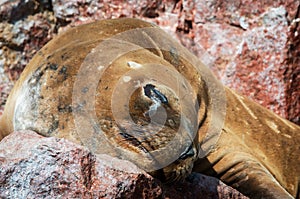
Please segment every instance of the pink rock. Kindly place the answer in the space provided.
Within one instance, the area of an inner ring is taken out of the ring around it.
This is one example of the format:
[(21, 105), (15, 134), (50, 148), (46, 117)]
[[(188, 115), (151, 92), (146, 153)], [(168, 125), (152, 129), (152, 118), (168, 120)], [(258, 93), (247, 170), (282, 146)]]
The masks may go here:
[(0, 197), (3, 198), (170, 198), (174, 199), (179, 198), (197, 198), (201, 199), (212, 198), (228, 198), (245, 199), (247, 198), (233, 188), (227, 186), (218, 179), (194, 173), (186, 181), (168, 185), (164, 185), (130, 162), (105, 155), (96, 155), (89, 152), (86, 148), (63, 139), (51, 137), (47, 138), (39, 135), (32, 131), (19, 131), (11, 134), (3, 139), (0, 143)]
[(56, 197), (68, 198), (156, 198), (162, 194), (162, 190), (153, 178), (130, 162), (103, 155), (93, 155), (88, 150), (81, 146), (72, 143), (66, 140), (52, 137), (50, 138), (44, 138), (31, 131), (21, 131), (12, 134), (1, 141), (0, 148), (0, 197), (7, 198), (58, 198)]
[[(36, 1), (25, 1), (16, 0), (12, 1), (4, 1), (0, 7), (0, 41), (6, 41), (0, 44), (0, 78), (4, 75), (3, 81), (8, 78), (11, 83), (2, 85), (9, 85), (18, 78), (19, 74), (35, 52), (57, 32), (63, 31), (69, 27), (102, 19), (126, 17), (135, 17), (156, 23), (200, 58), (215, 74), (224, 84), (247, 96), (278, 114), (300, 125), (299, 63), (297, 59), (299, 55), (299, 20), (298, 22), (300, 1), (296, 0), (260, 1), (248, 0), (226, 1), (217, 0), (201, 1), (182, 0), (178, 1), (167, 0), (117, 1), (106, 0), (102, 1), (74, 0), (70, 1), (64, 0), (58, 0), (52, 1), (52, 5), (45, 3), (36, 5)], [(0, 113), (5, 101), (3, 98)], [(29, 9), (30, 5), (35, 5), (35, 7)], [(7, 96), (4, 92), (0, 96)], [(12, 18), (15, 23), (10, 23)]]
[(299, 87), (300, 83), (300, 36), (299, 38), (300, 30), (300, 14), (299, 10), (300, 6), (298, 8), (298, 12), (294, 19), (293, 19), (289, 28), (288, 36), (288, 40), (285, 47), (286, 53), (285, 63), (288, 67), (283, 69), (284, 80), (285, 84), (285, 93), (287, 106), (285, 108), (286, 113), (285, 116), (288, 119), (300, 125), (300, 91)]
[[(193, 46), (189, 45), (190, 41), (186, 42), (197, 54), (213, 71), (220, 80), (226, 85), (266, 107), (278, 114), (300, 125), (299, 115), (300, 107), (299, 93), (298, 89), (300, 84), (298, 68), (300, 68), (296, 61), (290, 62), (286, 61), (289, 56), (287, 51), (295, 53), (295, 48), (288, 50), (287, 43), (295, 45), (295, 40), (291, 41), (290, 28), (289, 21), (295, 17), (295, 10), (299, 5), (299, 1), (291, 1), (287, 2), (273, 1), (268, 2), (248, 1), (223, 2), (219, 1), (202, 2), (199, 1), (196, 5), (194, 27), (195, 37), (193, 40), (197, 45)], [(293, 102), (290, 100), (293, 95)], [(180, 40), (184, 42), (187, 40)]]
[(197, 173), (192, 173), (187, 179), (187, 180), (182, 183), (178, 183), (174, 185), (165, 186), (165, 198), (176, 199), (188, 198), (195, 199), (232, 199), (246, 199), (249, 198), (240, 193), (236, 190), (226, 185), (218, 179), (207, 176)]

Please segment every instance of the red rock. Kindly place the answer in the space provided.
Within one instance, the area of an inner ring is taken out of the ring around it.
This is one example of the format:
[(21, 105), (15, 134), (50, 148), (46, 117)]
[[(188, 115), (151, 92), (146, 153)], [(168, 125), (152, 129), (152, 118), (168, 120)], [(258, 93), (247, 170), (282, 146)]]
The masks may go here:
[(47, 11), (43, 12), (41, 11), (48, 6), (46, 5), (37, 3), (37, 1), (23, 1), (16, 0), (12, 1), (5, 1), (0, 6), (0, 116), (1, 116), (7, 97), (14, 83), (19, 77), (20, 74), (26, 65), (35, 53), (52, 38), (55, 27), (55, 20), (52, 13)]
[(245, 199), (247, 198), (233, 188), (227, 186), (218, 179), (194, 173), (185, 181), (173, 184), (164, 185), (130, 162), (105, 155), (96, 155), (89, 152), (86, 148), (63, 139), (51, 137), (48, 138), (40, 136), (32, 131), (19, 131), (11, 134), (3, 139), (0, 143), (0, 197), (3, 198), (170, 198), (175, 199), (180, 198), (197, 198), (201, 199), (212, 198), (228, 198)]
[(179, 35), (180, 41), (200, 58), (203, 62), (207, 64), (221, 81), (226, 85), (266, 107), (278, 114), (300, 125), (300, 93), (299, 89), (300, 81), (299, 73), (300, 68), (299, 63), (295, 58), (299, 56), (298, 43), (299, 37), (292, 36), (296, 31), (290, 23), (293, 19), (299, 17), (296, 10), (299, 10), (300, 1), (270, 1), (266, 2), (246, 0), (227, 2), (217, 0), (206, 2), (198, 1), (195, 5), (195, 17), (192, 25), (195, 36), (191, 38), (185, 36)]
[(25, 131), (21, 132), (16, 132), (5, 138), (1, 141), (0, 148), (0, 197), (7, 198), (70, 198), (158, 198), (162, 193), (161, 189), (153, 178), (128, 161), (118, 159), (104, 155), (93, 155), (88, 150), (81, 146), (72, 143), (63, 139), (58, 139), (53, 137), (47, 138), (40, 136), (31, 131)]
[(51, 5), (46, 1), (41, 0), (43, 1), (27, 0), (26, 1), (20, 0), (4, 0), (0, 1), (0, 22), (4, 21), (13, 22), (17, 22), (15, 21), (21, 20), (25, 17), (29, 15), (33, 15), (45, 9), (50, 9)]
[(300, 14), (299, 10), (300, 6), (299, 5), (297, 15), (294, 20), (293, 19), (289, 28), (288, 39), (285, 48), (287, 55), (284, 63), (289, 67), (281, 69), (284, 77), (285, 87), (285, 93), (287, 106), (285, 108), (286, 113), (285, 116), (288, 119), (296, 123), (300, 124), (300, 85), (300, 36), (299, 38), (300, 30)]
[(53, 33), (54, 29), (54, 19), (52, 14), (48, 12), (39, 13), (31, 17), (31, 15), (24, 19), (18, 21), (13, 24), (5, 22), (6, 23), (0, 23), (0, 28), (4, 31), (0, 31), (0, 38), (6, 42), (0, 43), (1, 50), (0, 54), (3, 56), (0, 60), (1, 62), (0, 66), (6, 73), (9, 78), (14, 81), (18, 78), (20, 73), (35, 53), (52, 38)]
[(174, 185), (170, 186), (165, 186), (166, 191), (165, 196), (166, 198), (175, 199), (189, 198), (198, 199), (235, 199), (245, 199), (249, 198), (240, 193), (236, 190), (226, 185), (217, 179), (197, 173), (192, 173), (187, 179), (187, 180), (182, 183), (178, 183)]
[[(213, 0), (209, 1), (169, 0), (154, 0), (131, 1), (105, 0), (100, 2), (87, 0), (74, 0), (70, 1), (60, 0), (52, 1), (52, 5), (47, 1), (22, 1), (18, 0), (8, 1), (0, 1), (0, 115), (11, 87), (24, 67), (35, 53), (58, 31), (62, 31), (68, 27), (101, 19), (125, 17), (137, 17), (157, 24), (197, 55), (203, 62), (207, 64), (222, 82), (265, 106), (284, 117), (300, 125), (300, 76), (300, 47), (299, 0), (261, 1), (246, 0), (230, 1)], [(54, 138), (42, 138), (30, 133), (25, 140), (24, 133), (6, 146), (6, 150), (14, 146), (16, 155), (25, 148), (30, 139), (48, 139), (61, 144), (59, 148), (64, 144), (66, 150), (58, 152), (71, 155), (63, 158), (63, 164), (58, 166), (51, 155), (37, 163), (31, 162), (32, 158), (25, 160), (21, 163), (27, 164), (27, 171), (16, 167), (22, 175), (32, 174), (32, 185), (41, 187), (33, 191), (29, 189), (31, 185), (27, 184), (28, 194), (42, 194), (50, 184), (42, 179), (43, 175), (35, 175), (28, 165), (34, 165), (40, 172), (45, 171), (39, 167), (39, 163), (45, 167), (53, 165), (58, 167), (66, 164), (71, 167), (71, 171), (82, 172), (76, 176), (66, 177), (61, 181), (50, 185), (56, 187), (50, 192), (74, 190), (74, 196), (85, 196), (100, 193), (103, 187), (97, 177), (91, 180), (94, 184), (85, 184), (92, 178), (86, 176), (91, 171), (102, 170), (100, 164), (108, 160), (91, 154), (84, 149)], [(152, 187), (156, 191), (149, 193), (152, 198), (164, 193), (166, 198), (182, 198), (186, 196), (194, 196), (206, 198), (203, 194), (219, 195), (219, 198), (227, 198), (226, 191), (216, 194), (217, 186), (224, 187), (220, 190), (232, 190), (217, 180), (197, 174), (189, 181), (169, 187), (162, 187), (142, 171), (138, 171), (144, 174), (130, 173), (130, 179), (138, 181), (138, 193)], [(8, 183), (6, 174), (18, 174), (9, 169), (2, 170), (4, 152), (0, 148), (0, 186), (4, 190), (2, 182)], [(70, 174), (69, 168), (61, 168), (60, 170), (53, 170), (52, 175), (48, 175), (47, 180), (53, 180), (66, 174)], [(110, 173), (111, 168), (103, 167), (109, 178), (114, 175)], [(27, 178), (13, 183), (29, 183)], [(193, 186), (193, 193), (182, 192)], [(12, 185), (13, 194), (18, 194), (16, 186)], [(40, 149), (36, 149), (36, 155), (45, 149), (41, 145)], [(5, 163), (11, 166), (14, 160), (10, 160)], [(215, 192), (208, 193), (213, 186)], [(196, 184), (202, 182), (210, 185)], [(73, 183), (71, 187), (67, 182)], [(23, 153), (18, 158), (22, 159)], [(238, 194), (231, 197), (239, 197)]]
[[(300, 125), (299, 73), (300, 67), (297, 59), (299, 51), (299, 36), (295, 36), (299, 28), (298, 23), (300, 2), (296, 0), (264, 1), (242, 0), (224, 2), (220, 0), (202, 1), (179, 0), (181, 1), (161, 0), (125, 1), (113, 0), (96, 1), (82, 0), (55, 0), (50, 4), (44, 3), (36, 5), (34, 1), (25, 1), (16, 0), (12, 1), (4, 1), (0, 7), (0, 41), (6, 41), (0, 44), (0, 67), (5, 71), (4, 75), (13, 82), (34, 53), (56, 33), (56, 29), (62, 31), (70, 26), (78, 25), (100, 19), (126, 17), (135, 17), (156, 23), (199, 57), (203, 62), (207, 64), (221, 81), (226, 85), (249, 97), (259, 103), (282, 116)], [(16, 9), (21, 15), (14, 18), (14, 24), (10, 21), (14, 16)], [(29, 9), (29, 5), (35, 5), (35, 7)], [(45, 18), (45, 12), (49, 14)]]

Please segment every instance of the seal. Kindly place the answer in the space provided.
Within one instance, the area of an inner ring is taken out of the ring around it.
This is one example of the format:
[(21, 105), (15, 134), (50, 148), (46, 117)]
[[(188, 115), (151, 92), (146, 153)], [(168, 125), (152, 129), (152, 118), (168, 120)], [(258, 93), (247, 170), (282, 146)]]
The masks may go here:
[(130, 160), (149, 173), (165, 182), (171, 182), (183, 179), (192, 171), (217, 177), (251, 198), (290, 198), (299, 197), (299, 160), (300, 127), (277, 116), (273, 113), (222, 85), (201, 62), (156, 25), (136, 19), (115, 19), (100, 21), (75, 27), (59, 35), (42, 48), (27, 65), (8, 98), (4, 113), (0, 120), (0, 139), (17, 130), (27, 129), (33, 130), (42, 135), (65, 138), (88, 147), (93, 152), (107, 154)]

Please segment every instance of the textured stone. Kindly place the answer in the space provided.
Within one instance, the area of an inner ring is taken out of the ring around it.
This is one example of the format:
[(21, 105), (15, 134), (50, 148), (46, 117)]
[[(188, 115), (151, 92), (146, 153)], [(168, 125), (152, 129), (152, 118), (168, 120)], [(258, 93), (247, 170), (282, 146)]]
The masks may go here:
[[(47, 42), (55, 33), (63, 31), (69, 27), (101, 19), (125, 17), (135, 17), (156, 23), (160, 26), (174, 38), (178, 40), (200, 58), (204, 63), (208, 65), (220, 80), (225, 84), (293, 122), (300, 124), (299, 114), (300, 110), (299, 87), (299, 63), (296, 59), (299, 52), (298, 47), (299, 12), (300, 2), (296, 0), (264, 1), (242, 0), (225, 2), (220, 0), (199, 1), (183, 0), (178, 1), (166, 0), (146, 0), (140, 1), (130, 0), (126, 1), (110, 0), (99, 1), (79, 0), (27, 1), (16, 0), (0, 2), (0, 76), (1, 87), (7, 87), (6, 91), (9, 91), (13, 83), (35, 52)], [(6, 99), (2, 99), (0, 111)], [(1, 96), (6, 96), (2, 88)]]
[(283, 69), (284, 80), (286, 91), (285, 89), (286, 100), (287, 106), (285, 107), (287, 120), (288, 119), (296, 123), (300, 124), (300, 85), (300, 36), (299, 38), (300, 30), (300, 7), (298, 7), (298, 12), (294, 20), (293, 19), (289, 28), (288, 39), (285, 50), (286, 50), (287, 54), (285, 62), (289, 67)]
[(26, 65), (35, 53), (52, 38), (53, 34), (55, 31), (55, 19), (52, 12), (45, 10), (52, 6), (46, 2), (48, 1), (25, 1), (15, 0), (13, 1), (0, 1), (0, 115), (1, 115), (7, 96), (13, 85)]
[(44, 138), (30, 131), (24, 131), (12, 134), (1, 142), (0, 147), (1, 166), (0, 173), (0, 197), (9, 198), (107, 198), (156, 198), (162, 193), (161, 189), (152, 177), (145, 173), (129, 162), (104, 155), (93, 155), (86, 149), (63, 139), (52, 138)]
[(0, 48), (1, 46), (0, 54), (2, 55), (0, 59), (0, 67), (3, 68), (11, 80), (15, 81), (18, 78), (19, 74), (23, 69), (35, 53), (52, 38), (52, 36), (54, 29), (54, 20), (52, 13), (47, 11), (42, 13), (38, 13), (35, 15), (31, 15), (23, 19), (24, 20), (19, 20), (14, 23), (10, 23), (6, 22), (0, 23)]
[(178, 183), (170, 186), (164, 186), (165, 190), (165, 198), (176, 199), (182, 199), (184, 198), (189, 199), (193, 198), (194, 199), (227, 199), (231, 198), (232, 199), (245, 199), (249, 198), (240, 193), (236, 190), (226, 185), (217, 179), (197, 173), (192, 173), (187, 179), (187, 180), (182, 183)]
[[(190, 41), (182, 40), (192, 47), (193, 51), (207, 64), (224, 84), (243, 94), (280, 115), (300, 125), (300, 121), (296, 114), (300, 112), (300, 100), (295, 96), (299, 96), (299, 88), (300, 82), (297, 62), (286, 61), (289, 56), (286, 50), (295, 53), (295, 48), (288, 50), (287, 43), (296, 45), (295, 40), (291, 39), (291, 35), (289, 31), (292, 27), (290, 23), (296, 16), (299, 5), (299, 1), (269, 1), (264, 3), (256, 1), (242, 1), (226, 2), (216, 1), (204, 2), (200, 1), (195, 5), (196, 9), (195, 20), (193, 24), (195, 34), (195, 38)], [(292, 102), (289, 96), (294, 96)]]
[(79, 145), (74, 144), (66, 140), (52, 137), (48, 138), (43, 137), (31, 131), (15, 132), (4, 138), (0, 143), (0, 197), (3, 198), (170, 198), (174, 199), (179, 198), (197, 198), (201, 199), (212, 198), (226, 198), (245, 199), (247, 198), (234, 189), (226, 185), (217, 179), (199, 174), (193, 174), (185, 181), (174, 184), (164, 185), (130, 162), (111, 157), (107, 155), (95, 155), (91, 153), (85, 148)]
[(4, 21), (13, 22), (26, 18), (26, 16), (33, 15), (45, 9), (50, 9), (51, 5), (48, 0), (42, 0), (38, 1), (34, 0), (25, 0), (27, 1), (21, 0), (4, 0), (0, 1), (0, 22)]
[[(220, 0), (198, 1), (183, 0), (177, 1), (169, 0), (159, 1), (147, 0), (139, 1), (129, 0), (125, 2), (116, 0), (93, 1), (89, 0), (74, 0), (70, 1), (58, 0), (48, 1), (44, 0), (38, 1), (29, 0), (25, 1), (17, 0), (9, 1), (0, 1), (0, 117), (8, 94), (14, 82), (33, 55), (39, 49), (57, 33), (63, 31), (71, 26), (106, 18), (135, 17), (156, 23), (172, 36), (188, 48), (210, 67), (219, 79), (225, 84), (235, 89), (295, 123), (300, 124), (300, 92), (299, 88), (300, 82), (300, 47), (299, 0), (262, 1), (242, 0), (225, 2)], [(185, 196), (181, 191), (182, 183), (179, 188), (173, 189), (174, 194), (181, 197)]]

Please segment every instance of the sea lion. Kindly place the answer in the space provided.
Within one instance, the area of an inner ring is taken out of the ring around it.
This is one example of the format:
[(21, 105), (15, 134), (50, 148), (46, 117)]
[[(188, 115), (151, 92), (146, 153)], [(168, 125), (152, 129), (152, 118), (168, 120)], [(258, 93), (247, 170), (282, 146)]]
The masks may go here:
[(27, 65), (8, 98), (4, 113), (0, 121), (0, 139), (16, 130), (27, 129), (33, 130), (44, 136), (54, 136), (68, 139), (86, 146), (95, 153), (104, 153), (130, 160), (164, 182), (170, 182), (183, 179), (192, 171), (215, 176), (252, 198), (288, 198), (299, 197), (299, 155), (300, 128), (222, 85), (201, 62), (156, 25), (136, 19), (115, 19), (101, 21), (75, 27), (59, 35), (42, 48)]

